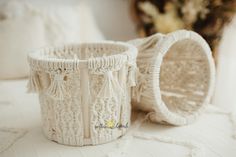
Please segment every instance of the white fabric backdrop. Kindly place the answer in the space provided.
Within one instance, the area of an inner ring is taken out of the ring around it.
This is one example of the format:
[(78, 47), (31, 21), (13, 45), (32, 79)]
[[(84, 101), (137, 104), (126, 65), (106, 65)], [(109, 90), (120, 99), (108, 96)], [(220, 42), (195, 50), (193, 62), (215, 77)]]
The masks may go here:
[[(129, 4), (129, 0), (49, 0), (14, 0), (23, 2), (24, 1), (33, 3), (43, 7), (45, 5), (75, 5), (81, 3), (83, 3), (89, 5), (91, 10), (94, 12), (94, 17), (98, 25), (98, 26), (103, 33), (107, 39), (114, 40), (129, 40), (134, 38), (137, 37), (135, 27), (130, 17)], [(7, 0), (0, 0), (0, 3), (5, 1), (9, 1)]]
[(213, 98), (213, 104), (220, 106), (220, 107), (229, 111), (233, 111), (236, 112), (236, 15), (235, 17), (230, 25), (225, 29), (222, 41), (219, 48), (219, 52), (217, 68), (217, 80), (216, 85), (215, 94)]

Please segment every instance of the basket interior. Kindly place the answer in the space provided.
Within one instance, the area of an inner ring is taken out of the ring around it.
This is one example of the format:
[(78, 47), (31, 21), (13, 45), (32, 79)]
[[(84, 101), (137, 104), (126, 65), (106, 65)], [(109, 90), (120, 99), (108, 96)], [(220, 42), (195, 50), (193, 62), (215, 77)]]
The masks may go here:
[(71, 45), (70, 45), (66, 47), (58, 47), (60, 48), (50, 50), (50, 48), (48, 51), (42, 50), (40, 56), (42, 56), (46, 58), (59, 59), (76, 59), (85, 60), (92, 57), (97, 57), (108, 56), (118, 54), (120, 54), (128, 50), (127, 46), (109, 43), (92, 43), (90, 44)]
[(210, 79), (209, 64), (206, 55), (202, 47), (196, 41), (189, 39), (184, 39), (173, 44), (164, 57), (161, 67), (160, 74), (160, 87), (162, 99), (165, 103), (169, 110), (174, 113), (178, 114), (182, 116), (187, 116), (198, 110), (201, 106), (205, 99), (208, 91), (209, 77)]

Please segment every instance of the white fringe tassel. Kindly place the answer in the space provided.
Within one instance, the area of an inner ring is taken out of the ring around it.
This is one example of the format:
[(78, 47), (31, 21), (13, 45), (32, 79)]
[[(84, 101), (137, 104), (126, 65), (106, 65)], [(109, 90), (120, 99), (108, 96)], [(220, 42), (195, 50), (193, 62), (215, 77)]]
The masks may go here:
[(51, 81), (51, 83), (47, 90), (47, 93), (55, 99), (58, 100), (63, 100), (65, 96), (66, 92), (64, 77), (66, 77), (62, 74), (54, 74), (56, 75), (52, 76)]
[(103, 81), (103, 85), (102, 85), (100, 90), (97, 96), (98, 99), (103, 98), (101, 99), (109, 98), (112, 102), (112, 99), (119, 104), (121, 103), (121, 98), (123, 94), (123, 90), (120, 85), (117, 79), (113, 76), (112, 71), (109, 71), (104, 74), (105, 80)]
[(136, 65), (132, 65), (129, 67), (128, 74), (128, 83), (130, 87), (132, 87), (136, 86), (138, 77), (138, 69)]
[(36, 93), (40, 91), (41, 91), (42, 87), (41, 89), (41, 86), (38, 73), (37, 71), (31, 70), (29, 80), (27, 86), (28, 89), (27, 92), (32, 93)]

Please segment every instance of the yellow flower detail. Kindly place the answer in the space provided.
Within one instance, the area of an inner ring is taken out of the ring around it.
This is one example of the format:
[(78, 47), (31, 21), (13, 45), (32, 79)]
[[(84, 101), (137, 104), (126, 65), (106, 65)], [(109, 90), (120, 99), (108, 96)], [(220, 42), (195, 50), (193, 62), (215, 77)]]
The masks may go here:
[(111, 119), (111, 120), (106, 121), (106, 126), (109, 128), (114, 128), (115, 124), (115, 120)]

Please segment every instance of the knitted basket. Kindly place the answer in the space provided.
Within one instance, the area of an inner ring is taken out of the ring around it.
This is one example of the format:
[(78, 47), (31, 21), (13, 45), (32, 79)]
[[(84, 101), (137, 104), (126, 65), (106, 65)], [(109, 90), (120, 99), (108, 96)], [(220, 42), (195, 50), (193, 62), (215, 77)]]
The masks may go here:
[(109, 42), (66, 45), (61, 47), (40, 49), (35, 52), (29, 53), (28, 59), (31, 69), (31, 74), (28, 85), (29, 92), (35, 92), (39, 93), (39, 97), (43, 123), (43, 131), (47, 138), (62, 144), (75, 146), (94, 145), (108, 142), (117, 138), (125, 133), (130, 124), (130, 115), (131, 87), (135, 85), (136, 73), (136, 60), (137, 50), (134, 46), (120, 42)]
[(160, 34), (156, 34), (146, 38), (129, 41), (129, 43), (135, 45), (138, 49), (137, 63), (140, 73), (138, 77), (138, 84), (135, 88), (135, 93), (132, 99), (134, 107), (148, 112), (152, 112), (150, 116), (151, 121), (157, 122), (165, 124), (182, 125), (189, 124), (195, 120), (209, 101), (212, 94), (215, 79), (215, 68), (210, 49), (205, 40), (199, 35), (191, 31), (180, 30), (166, 35)]

